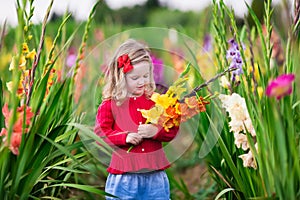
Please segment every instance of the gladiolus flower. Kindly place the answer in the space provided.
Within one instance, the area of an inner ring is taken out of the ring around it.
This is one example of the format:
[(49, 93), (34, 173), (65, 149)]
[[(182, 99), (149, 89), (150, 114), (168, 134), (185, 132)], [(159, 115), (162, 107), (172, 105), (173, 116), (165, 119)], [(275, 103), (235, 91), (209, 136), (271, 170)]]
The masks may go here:
[(211, 51), (213, 49), (212, 42), (212, 36), (208, 34), (206, 34), (204, 38), (203, 46), (203, 50), (207, 52)]
[(252, 136), (256, 136), (256, 133), (253, 127), (251, 119), (249, 115), (245, 100), (245, 99), (240, 96), (239, 94), (235, 93), (231, 94), (233, 95), (226, 95), (220, 94), (219, 97), (222, 103), (222, 107), (224, 107), (229, 114), (229, 116), (231, 119), (230, 123), (229, 121), (230, 131), (231, 131), (235, 133), (240, 133), (241, 131), (246, 134), (246, 130), (249, 131)]
[(15, 57), (12, 57), (12, 59), (9, 67), (9, 71), (13, 71), (11, 70), (15, 69)]
[(223, 75), (220, 79), (220, 84), (223, 88), (228, 89), (230, 87), (230, 83), (226, 77), (224, 76)]
[(247, 154), (243, 154), (238, 157), (241, 158), (243, 161), (243, 166), (246, 167), (251, 167), (255, 169), (257, 169), (257, 166), (255, 160), (251, 151), (250, 150)]
[(164, 75), (163, 68), (163, 61), (155, 56), (153, 55), (151, 55), (151, 59), (153, 64), (153, 76), (155, 83), (158, 83), (162, 85), (166, 85), (165, 84), (163, 76)]
[(66, 66), (70, 68), (71, 67), (73, 67), (76, 63), (77, 56), (75, 48), (71, 47), (68, 52), (68, 54), (66, 60)]
[(295, 77), (295, 75), (293, 74), (285, 74), (278, 76), (275, 80), (271, 81), (267, 87), (266, 91), (266, 95), (270, 97), (276, 97), (278, 100), (287, 95), (290, 95), (292, 92), (292, 82), (294, 81)]
[[(24, 113), (24, 106), (22, 106), (17, 108), (17, 118), (15, 123), (14, 123), (12, 132), (10, 140), (10, 144), (7, 144), (7, 134), (8, 132), (6, 128), (2, 128), (1, 133), (0, 131), (0, 136), (4, 136), (3, 139), (4, 144), (6, 144), (12, 152), (13, 154), (18, 155), (19, 153), (19, 147), (21, 143), (22, 135), (23, 132), (26, 133), (28, 132), (28, 127), (31, 123), (31, 119), (34, 115), (31, 111), (31, 107), (26, 107), (26, 111), (25, 109), (26, 115), (25, 124), (25, 128), (23, 131)], [(5, 126), (8, 127), (9, 125), (9, 119), (10, 121), (12, 115), (12, 111), (9, 111), (8, 105), (6, 103), (2, 109), (3, 116), (5, 117)]]
[(249, 146), (248, 142), (247, 137), (245, 134), (235, 133), (234, 132), (235, 144), (238, 148), (242, 148), (245, 152), (248, 148), (249, 150)]
[(186, 89), (184, 88), (184, 84), (187, 79), (180, 78), (170, 87), (166, 93), (161, 95), (157, 93), (152, 93), (151, 100), (155, 102), (155, 106), (149, 110), (141, 109), (139, 110), (144, 118), (147, 118), (146, 123), (157, 124), (165, 128), (164, 129), (168, 132), (170, 128), (175, 126), (177, 127), (181, 124), (179, 123), (191, 118), (196, 115), (200, 112), (205, 112), (206, 110), (205, 105), (209, 103), (208, 101), (205, 101), (203, 97), (195, 97), (197, 96), (187, 97), (179, 102), (179, 98)]
[(20, 56), (19, 64), (19, 68), (23, 70), (27, 69), (26, 68), (26, 60), (25, 56), (21, 55), (23, 56)]
[[(20, 77), (20, 78), (17, 91), (17, 95), (20, 99), (23, 95), (27, 94), (29, 86), (28, 78), (30, 75), (30, 70), (24, 70)], [(11, 80), (10, 82), (7, 82), (6, 85), (9, 92), (13, 92), (12, 91), (13, 84)]]
[(33, 50), (28, 53), (27, 52), (26, 58), (32, 60), (34, 60), (36, 54), (36, 50), (34, 48)]
[[(250, 117), (248, 111), (246, 104), (245, 99), (240, 96), (239, 94), (234, 93), (231, 95), (226, 95), (220, 94), (219, 97), (222, 103), (222, 107), (224, 107), (229, 114), (229, 118), (230, 116), (231, 120), (229, 123), (230, 131), (234, 132), (235, 144), (237, 148), (241, 148), (245, 151), (249, 149), (250, 147), (246, 134), (242, 134), (249, 132), (254, 139), (256, 137), (256, 133), (254, 128)], [(249, 150), (248, 154), (244, 154), (239, 156), (243, 161), (243, 166), (246, 167), (251, 167), (255, 169), (257, 168), (252, 152)], [(255, 146), (257, 150), (257, 142)]]
[(149, 122), (153, 124), (157, 124), (159, 119), (162, 114), (163, 114), (164, 110), (162, 106), (157, 106), (150, 109), (151, 110), (140, 109), (140, 111), (145, 118), (147, 118), (147, 123)]
[(7, 82), (6, 85), (9, 92), (13, 92), (12, 91), (13, 84), (11, 80), (10, 82)]
[(159, 95), (158, 93), (154, 93), (151, 97), (151, 100), (155, 102), (156, 104), (161, 106), (166, 109), (171, 105), (174, 105), (176, 103), (177, 99), (171, 97), (165, 94), (163, 95)]
[(198, 106), (198, 101), (196, 97), (197, 96), (193, 96), (185, 99), (185, 103), (187, 104), (189, 108), (196, 108), (194, 107)]
[[(228, 42), (230, 45), (230, 47), (227, 52), (227, 56), (226, 57), (231, 60), (230, 67), (228, 68), (235, 68), (237, 69), (232, 72), (232, 80), (233, 82), (236, 81), (236, 76), (243, 74), (243, 70), (242, 68), (243, 62), (241, 56), (240, 50), (238, 45), (236, 41), (234, 39), (230, 39)], [(243, 47), (244, 49), (244, 46)]]
[(263, 93), (263, 89), (260, 85), (258, 88), (257, 86), (257, 92), (260, 99), (262, 97), (264, 92)]
[(22, 46), (22, 53), (28, 53), (29, 51), (29, 49), (27, 43), (23, 43)]

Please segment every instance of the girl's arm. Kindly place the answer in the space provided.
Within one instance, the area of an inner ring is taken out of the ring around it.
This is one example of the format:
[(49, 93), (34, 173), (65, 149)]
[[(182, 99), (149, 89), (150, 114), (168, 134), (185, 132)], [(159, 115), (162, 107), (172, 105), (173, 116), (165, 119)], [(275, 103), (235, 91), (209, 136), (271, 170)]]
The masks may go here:
[(179, 127), (175, 127), (175, 126), (168, 130), (170, 131), (168, 133), (163, 127), (159, 127), (159, 130), (156, 135), (153, 136), (153, 139), (163, 142), (168, 142), (172, 140), (176, 136), (178, 131), (179, 131)]
[(119, 146), (128, 145), (126, 142), (127, 133), (129, 133), (127, 131), (121, 132), (123, 131), (115, 130), (113, 129), (115, 121), (112, 113), (111, 106), (111, 100), (107, 100), (102, 102), (98, 109), (94, 131), (97, 135), (101, 137), (107, 144), (111, 145), (115, 145)]

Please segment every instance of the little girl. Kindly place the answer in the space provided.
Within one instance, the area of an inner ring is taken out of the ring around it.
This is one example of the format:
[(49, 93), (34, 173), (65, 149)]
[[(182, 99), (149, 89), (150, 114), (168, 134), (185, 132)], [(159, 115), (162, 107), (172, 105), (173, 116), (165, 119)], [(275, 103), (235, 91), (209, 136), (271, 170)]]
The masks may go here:
[[(148, 48), (144, 45), (130, 38), (117, 49), (108, 67), (107, 80), (106, 84), (103, 90), (103, 101), (99, 107), (96, 118), (95, 133), (99, 136), (114, 149), (110, 164), (107, 170), (109, 173), (106, 183), (105, 191), (121, 199), (142, 200), (166, 200), (170, 199), (170, 188), (168, 179), (164, 170), (170, 166), (162, 147), (162, 142), (169, 142), (175, 137), (178, 130), (176, 127), (171, 129), (167, 132), (161, 127), (151, 124), (144, 124), (146, 120), (141, 114), (138, 109), (149, 109), (155, 104), (150, 98), (155, 89), (155, 83), (153, 77), (153, 67), (152, 62)], [(116, 199), (107, 196), (106, 199)]]

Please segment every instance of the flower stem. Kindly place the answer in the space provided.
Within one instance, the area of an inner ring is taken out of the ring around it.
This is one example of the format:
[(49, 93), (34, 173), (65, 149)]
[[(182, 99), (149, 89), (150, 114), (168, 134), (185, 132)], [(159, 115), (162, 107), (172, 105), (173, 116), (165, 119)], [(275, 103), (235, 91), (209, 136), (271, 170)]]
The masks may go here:
[(128, 154), (131, 150), (132, 150), (134, 146), (132, 144), (132, 147), (131, 145), (127, 151)]
[(1, 32), (0, 41), (0, 51), (1, 51), (4, 41), (5, 34), (6, 30), (6, 19), (3, 24), (3, 27)]
[(27, 100), (26, 104), (29, 105), (31, 96), (33, 91), (33, 87), (35, 75), (36, 70), (39, 63), (39, 62), (41, 55), (42, 49), (44, 44), (46, 28), (48, 17), (49, 19), (50, 12), (52, 8), (54, 0), (51, 0), (51, 1), (47, 9), (46, 14), (44, 17), (42, 25), (42, 30), (40, 38), (39, 47), (38, 47), (36, 56), (32, 65), (32, 70), (30, 79), (29, 90), (27, 98)]
[(223, 76), (227, 73), (228, 73), (237, 69), (236, 67), (231, 67), (233, 68), (229, 68), (224, 71), (223, 72), (216, 75), (215, 76), (204, 83), (194, 88), (192, 92), (184, 96), (183, 99), (189, 97), (196, 95), (197, 92), (203, 88), (207, 86), (208, 86), (209, 83), (213, 82), (219, 78)]

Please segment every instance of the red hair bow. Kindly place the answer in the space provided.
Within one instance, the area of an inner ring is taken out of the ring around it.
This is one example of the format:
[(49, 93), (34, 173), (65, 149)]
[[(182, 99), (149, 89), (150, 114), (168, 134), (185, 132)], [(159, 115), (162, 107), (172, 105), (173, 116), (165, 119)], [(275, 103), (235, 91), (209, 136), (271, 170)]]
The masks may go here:
[(123, 68), (123, 72), (126, 73), (132, 70), (133, 69), (133, 65), (132, 67), (131, 62), (129, 56), (126, 54), (123, 55), (118, 58), (118, 68)]

